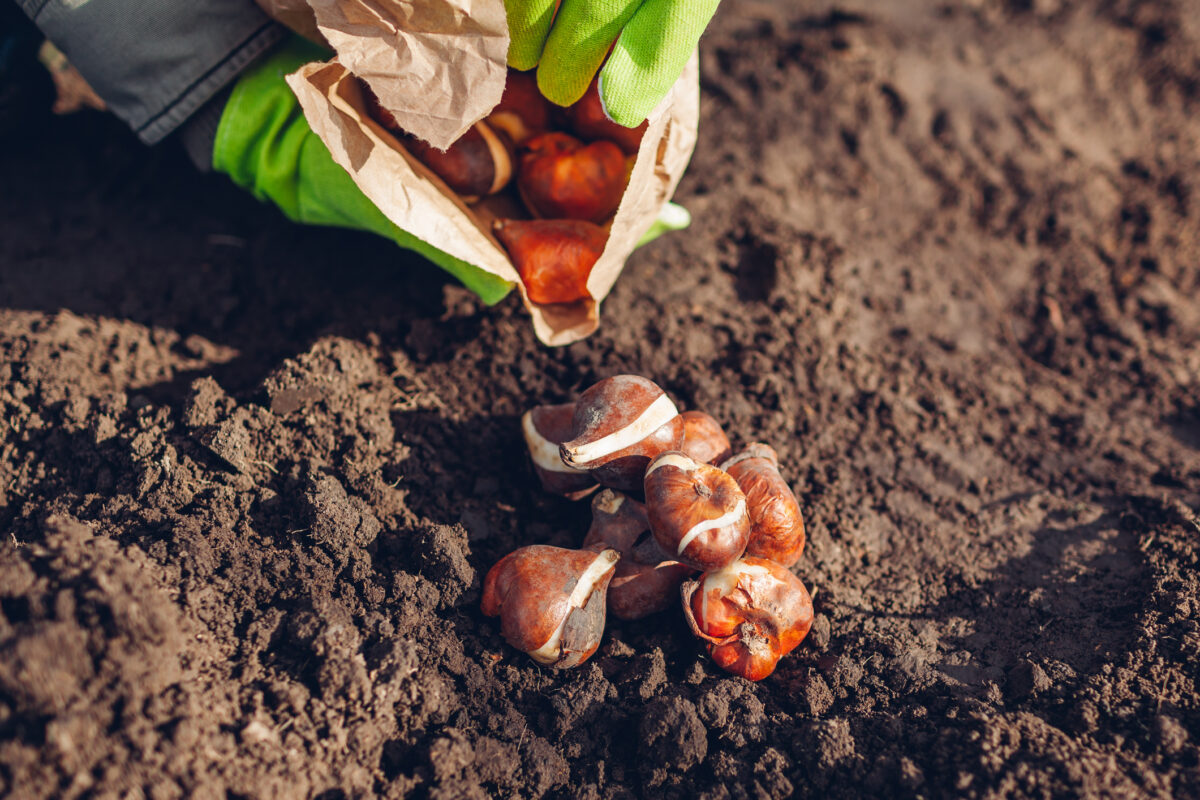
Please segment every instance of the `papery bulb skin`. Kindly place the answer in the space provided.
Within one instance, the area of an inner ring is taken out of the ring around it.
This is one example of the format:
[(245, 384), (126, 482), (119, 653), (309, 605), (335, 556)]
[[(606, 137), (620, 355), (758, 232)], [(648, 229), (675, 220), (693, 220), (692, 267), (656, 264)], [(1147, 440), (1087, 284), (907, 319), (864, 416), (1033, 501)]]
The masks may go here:
[(745, 557), (722, 569), (706, 573), (695, 580), (685, 582), (681, 589), (684, 614), (694, 634), (708, 642), (709, 655), (723, 669), (751, 681), (763, 680), (774, 671), (780, 658), (792, 651), (802, 642), (812, 625), (814, 614), (811, 596), (801, 580), (783, 566), (768, 559)]
[(746, 495), (752, 525), (747, 555), (771, 559), (787, 567), (793, 566), (801, 557), (806, 541), (806, 536), (803, 516), (796, 497), (780, 473), (777, 452), (767, 444), (752, 443), (736, 455), (722, 463), (721, 467), (733, 477)]
[(636, 155), (648, 126), (647, 120), (635, 128), (627, 128), (612, 121), (605, 113), (598, 89), (598, 81), (594, 80), (583, 97), (566, 110), (568, 121), (573, 131), (581, 138), (587, 141), (606, 140), (614, 142), (628, 155)]
[(683, 439), (685, 425), (674, 404), (661, 388), (648, 379), (634, 375), (617, 375), (598, 382), (583, 392), (577, 401), (573, 427), (574, 437), (559, 448), (563, 462), (571, 466), (589, 470), (601, 484), (628, 493), (641, 493), (645, 471), (652, 458), (663, 452), (678, 449)]
[(542, 405), (529, 410), (522, 417), (522, 431), (534, 470), (543, 488), (550, 493), (561, 495), (571, 500), (578, 500), (593, 492), (597, 486), (596, 480), (585, 471), (572, 468), (562, 462), (559, 452), (560, 444), (571, 436), (574, 411), (574, 403), (553, 405)]
[(488, 573), (484, 582), (481, 607), (486, 616), (501, 616), (501, 633), (509, 644), (545, 666), (571, 668), (583, 663), (596, 651), (602, 638), (606, 616), (606, 591), (621, 555), (614, 549), (575, 550), (542, 545), (534, 545), (518, 549), (499, 561)]
[(543, 305), (576, 302), (590, 298), (586, 282), (593, 267), (603, 252), (609, 235), (601, 228), (589, 222), (574, 220), (497, 220), (493, 227), (497, 236), (506, 249), (520, 277), (531, 302)]
[(519, 150), (518, 189), (527, 207), (536, 217), (550, 219), (577, 219), (600, 223), (612, 215), (619, 204), (626, 185), (626, 157), (614, 143), (600, 140), (586, 145), (568, 134), (552, 132), (534, 136), (524, 141)]
[(721, 426), (712, 416), (700, 411), (690, 410), (682, 413), (685, 429), (684, 440), (680, 450), (698, 462), (716, 465), (733, 455), (730, 441)]
[(593, 521), (584, 542), (585, 547), (609, 547), (620, 552), (622, 557), (607, 592), (609, 612), (620, 619), (635, 620), (664, 610), (675, 603), (682, 581), (694, 572), (691, 568), (667, 557), (651, 536), (644, 505), (636, 500), (612, 489), (602, 489), (592, 500)]
[(661, 454), (651, 461), (644, 476), (644, 487), (648, 516), (652, 532), (661, 549), (670, 556), (698, 570), (720, 569), (743, 555), (749, 539), (750, 523), (745, 496), (731, 476), (714, 466), (698, 462), (681, 452), (672, 451)]

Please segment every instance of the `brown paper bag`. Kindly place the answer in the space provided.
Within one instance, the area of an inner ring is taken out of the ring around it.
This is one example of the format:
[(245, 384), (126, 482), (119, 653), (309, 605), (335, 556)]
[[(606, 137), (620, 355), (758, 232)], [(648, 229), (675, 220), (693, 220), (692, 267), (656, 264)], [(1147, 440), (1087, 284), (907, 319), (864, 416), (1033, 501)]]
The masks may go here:
[(318, 28), (337, 53), (339, 61), (352, 73), (366, 82), (404, 130), (444, 150), (500, 102), (506, 80), (509, 39), (504, 0), (307, 0), (314, 12)]
[[(469, 207), (436, 176), (407, 153), (401, 143), (367, 115), (361, 89), (344, 60), (350, 58), (370, 75), (398, 74), (409, 68), (414, 58), (436, 58), (437, 48), (420, 51), (358, 46), (354, 33), (339, 41), (334, 30), (321, 23), (324, 4), (335, 6), (343, 17), (361, 21), (386, 16), (383, 10), (394, 5), (421, 5), (390, 0), (311, 0), (322, 32), (338, 49), (339, 56), (326, 64), (309, 64), (287, 78), (312, 128), (367, 197), (396, 225), (445, 252), (517, 285), (532, 316), (536, 335), (546, 345), (565, 345), (590, 335), (599, 325), (599, 304), (612, 288), (626, 260), (674, 192), (694, 149), (698, 119), (698, 70), (695, 55), (672, 90), (654, 112), (636, 158), (627, 189), (611, 223), (609, 239), (588, 280), (590, 299), (573, 304), (539, 305), (531, 303), (506, 252), (491, 232), (492, 217), (486, 202)], [(443, 107), (454, 105), (453, 123), (463, 131), (491, 111), (503, 91), (503, 72), (498, 90), (489, 105), (448, 94), (434, 98)], [(477, 85), (490, 83), (490, 65), (482, 69), (480, 60), (456, 60), (451, 54), (460, 46), (485, 49), (492, 44), (489, 36), (442, 36), (440, 41), (451, 63), (470, 64)], [(438, 0), (438, 6), (469, 6), (472, 12), (503, 12), (502, 0)], [(406, 98), (406, 102), (397, 106), (381, 101), (409, 131), (415, 117), (400, 118), (407, 108), (421, 108), (420, 96)], [(403, 18), (391, 17), (388, 31), (405, 31)], [(461, 27), (463, 19), (457, 16), (450, 21)], [(367, 78), (374, 91), (377, 83)]]

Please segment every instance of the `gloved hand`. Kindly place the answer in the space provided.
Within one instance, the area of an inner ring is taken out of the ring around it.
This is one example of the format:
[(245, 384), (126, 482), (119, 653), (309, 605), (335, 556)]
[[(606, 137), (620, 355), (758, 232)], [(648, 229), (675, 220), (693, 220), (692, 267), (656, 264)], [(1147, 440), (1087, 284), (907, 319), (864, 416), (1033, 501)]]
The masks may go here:
[(555, 14), (556, 0), (505, 0), (511, 41), (508, 62), (515, 69), (528, 70), (538, 66), (537, 79), (542, 93), (555, 104), (568, 106), (581, 98), (607, 55), (607, 61), (600, 73), (600, 93), (607, 115), (622, 126), (635, 127), (645, 120), (679, 77), (717, 7), (719, 0), (561, 0)]
[[(328, 59), (330, 53), (296, 35), (277, 51), (243, 73), (234, 87), (220, 119), (213, 148), (212, 166), (261, 199), (275, 204), (292, 220), (307, 224), (336, 226), (374, 232), (422, 255), (453, 275), (489, 305), (500, 301), (514, 285), (479, 268), (447, 254), (397, 227), (363, 194), (346, 171), (334, 161), (325, 145), (309, 126), (284, 76), (306, 63)], [(691, 218), (684, 209), (667, 203), (654, 226), (641, 239), (642, 244), (669, 230), (686, 227)]]
[(220, 119), (213, 148), (213, 169), (231, 176), (234, 182), (260, 199), (276, 204), (288, 218), (302, 223), (343, 227), (374, 232), (420, 254), (455, 276), (489, 305), (497, 302), (513, 288), (508, 282), (439, 250), (395, 226), (357, 187), (348, 173), (334, 161), (328, 150), (309, 126), (297, 100), (283, 77), (307, 63), (329, 59), (329, 53), (296, 35), (272, 54), (244, 72), (235, 85)]

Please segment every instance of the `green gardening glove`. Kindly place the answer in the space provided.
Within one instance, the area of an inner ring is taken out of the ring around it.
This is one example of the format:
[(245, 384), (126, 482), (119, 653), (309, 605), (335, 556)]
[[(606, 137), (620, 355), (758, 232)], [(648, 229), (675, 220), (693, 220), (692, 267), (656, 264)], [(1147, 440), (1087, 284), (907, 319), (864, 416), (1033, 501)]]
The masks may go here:
[[(510, 282), (443, 252), (394, 225), (357, 187), (348, 173), (334, 161), (324, 143), (311, 129), (284, 77), (306, 63), (328, 59), (330, 53), (300, 37), (294, 37), (277, 51), (242, 74), (222, 113), (213, 147), (213, 168), (230, 176), (234, 182), (260, 199), (277, 205), (289, 219), (306, 224), (336, 226), (373, 232), (420, 254), (453, 275), (489, 305), (502, 300), (514, 286)], [(686, 210), (668, 203), (652, 228), (641, 239), (642, 244), (668, 230), (686, 227), (690, 220)]]
[(606, 57), (600, 75), (600, 96), (608, 117), (626, 127), (637, 127), (659, 103), (680, 76), (720, 0), (560, 0), (505, 0), (510, 39), (508, 64), (519, 71), (538, 67), (537, 84), (547, 99), (563, 107), (580, 100)]

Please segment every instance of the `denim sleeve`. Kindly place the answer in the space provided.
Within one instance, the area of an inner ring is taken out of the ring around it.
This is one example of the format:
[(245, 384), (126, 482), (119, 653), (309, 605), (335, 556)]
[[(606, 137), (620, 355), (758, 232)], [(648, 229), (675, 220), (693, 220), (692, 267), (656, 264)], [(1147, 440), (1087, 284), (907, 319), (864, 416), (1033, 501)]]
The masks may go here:
[(252, 0), (16, 0), (24, 11), (65, 55), (116, 115), (126, 122), (146, 144), (160, 141), (238, 76), (246, 66), (284, 37), (286, 30), (269, 19)]

